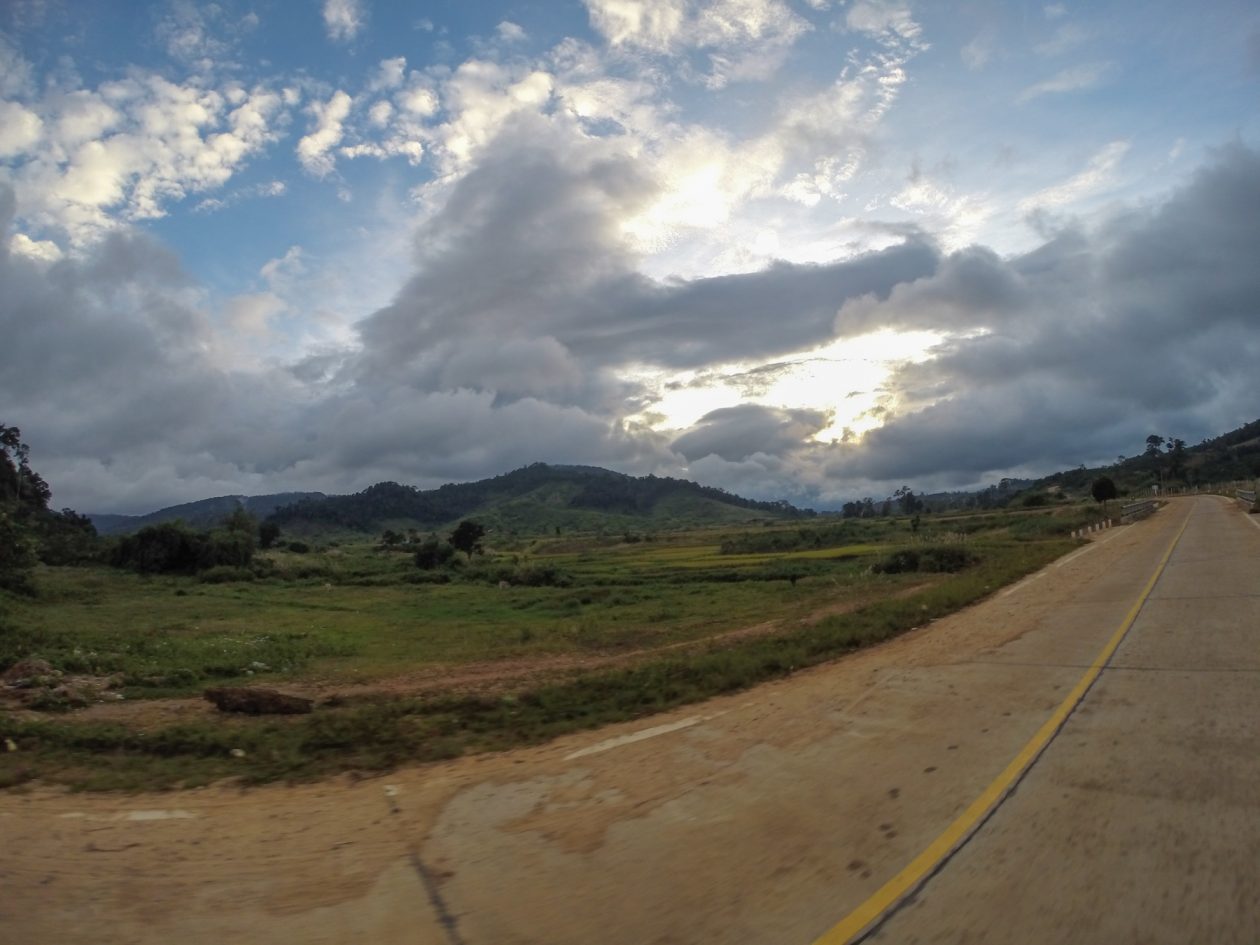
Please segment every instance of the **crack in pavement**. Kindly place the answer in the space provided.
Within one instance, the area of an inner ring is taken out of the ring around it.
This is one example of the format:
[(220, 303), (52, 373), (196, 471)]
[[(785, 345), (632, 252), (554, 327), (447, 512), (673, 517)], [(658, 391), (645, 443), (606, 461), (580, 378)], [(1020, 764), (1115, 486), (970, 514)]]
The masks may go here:
[[(415, 843), (408, 842), (407, 849), (408, 860), (420, 879), (432, 907), (450, 945), (467, 945), (458, 930), (458, 920), (448, 907), (442, 895), (438, 878), (424, 862)], [(386, 799), (391, 815), (399, 815), (403, 812), (396, 798), (397, 788), (388, 784), (385, 788)]]

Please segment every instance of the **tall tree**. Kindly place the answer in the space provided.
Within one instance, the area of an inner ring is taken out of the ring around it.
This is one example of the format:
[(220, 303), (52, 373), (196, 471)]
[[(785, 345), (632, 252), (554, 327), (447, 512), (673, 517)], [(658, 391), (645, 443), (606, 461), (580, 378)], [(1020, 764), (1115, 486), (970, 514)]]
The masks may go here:
[(464, 520), (459, 523), (449, 537), (449, 543), (458, 550), (465, 552), (471, 562), (472, 553), (482, 551), (482, 543), (485, 533), (485, 527), (472, 520)]

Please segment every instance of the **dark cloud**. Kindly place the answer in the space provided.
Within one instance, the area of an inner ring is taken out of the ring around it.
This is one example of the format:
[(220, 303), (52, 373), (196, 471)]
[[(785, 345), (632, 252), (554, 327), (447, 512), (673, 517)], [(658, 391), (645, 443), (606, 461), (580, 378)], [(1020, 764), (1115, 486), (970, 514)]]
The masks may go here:
[(986, 258), (980, 280), (990, 291), (977, 295), (975, 278), (957, 279), (952, 257), (932, 277), (895, 289), (888, 301), (863, 312), (866, 317), (895, 322), (920, 305), (940, 313), (946, 328), (972, 327), (981, 334), (951, 338), (931, 361), (902, 368), (892, 386), (909, 400), (857, 448), (832, 459), (830, 475), (890, 480), (948, 474), (970, 481), (1017, 467), (1046, 470), (1138, 452), (1147, 433), (1156, 432), (1197, 440), (1260, 416), (1260, 377), (1254, 366), (1260, 353), (1260, 270), (1254, 263), (1254, 247), (1260, 244), (1260, 154), (1233, 144), (1159, 208), (1116, 215), (1095, 233), (1066, 232), (1034, 252), (1006, 261)]
[(826, 265), (775, 264), (764, 271), (688, 281), (656, 282), (637, 273), (637, 258), (627, 245), (620, 222), (642, 209), (657, 190), (630, 159), (608, 152), (603, 142), (558, 139), (555, 127), (524, 117), (504, 130), (484, 161), (456, 185), (447, 204), (424, 227), (418, 237), (417, 272), (390, 305), (366, 319), (359, 328), (365, 350), (352, 369), (357, 379), (389, 377), (429, 391), (458, 385), (518, 396), (538, 395), (607, 410), (628, 395), (623, 385), (612, 381), (609, 371), (634, 363), (686, 368), (792, 352), (831, 340), (836, 312), (849, 298), (883, 299), (897, 284), (934, 272), (940, 254), (922, 239), (854, 259)]
[(758, 453), (780, 456), (802, 449), (811, 437), (829, 424), (830, 416), (826, 412), (808, 409), (785, 409), (753, 404), (742, 405), (714, 410), (702, 417), (692, 429), (675, 440), (671, 445), (674, 450), (690, 460), (698, 460), (710, 455), (716, 455), (729, 461), (736, 462)]

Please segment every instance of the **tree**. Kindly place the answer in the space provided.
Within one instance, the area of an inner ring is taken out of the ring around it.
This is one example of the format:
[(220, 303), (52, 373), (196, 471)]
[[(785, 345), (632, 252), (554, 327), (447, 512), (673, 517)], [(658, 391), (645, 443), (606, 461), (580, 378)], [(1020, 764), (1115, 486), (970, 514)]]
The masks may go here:
[(1105, 476), (1101, 476), (1094, 481), (1091, 488), (1091, 496), (1106, 509), (1106, 502), (1117, 497), (1118, 493), (1117, 488), (1113, 480), (1109, 477)]
[(908, 515), (918, 511), (922, 508), (922, 503), (908, 486), (904, 486), (893, 493), (893, 497), (897, 502), (900, 507), (902, 514)]
[(1169, 438), (1167, 442), (1167, 450), (1170, 478), (1185, 479), (1186, 469), (1185, 465), (1186, 449), (1186, 444), (1184, 440), (1177, 438)]
[(474, 552), (483, 551), (482, 540), (485, 534), (485, 527), (472, 520), (462, 520), (449, 536), (449, 543), (456, 549), (465, 553), (470, 561)]
[(450, 543), (441, 541), (435, 536), (431, 536), (420, 544), (415, 553), (415, 565), (422, 570), (433, 570), (446, 564), (455, 555), (455, 550)]
[[(15, 590), (30, 591), (30, 573), (42, 551), (46, 539), (58, 537), (64, 527), (69, 544), (79, 549), (72, 554), (68, 550), (66, 557), (76, 557), (86, 542), (88, 555), (95, 540), (95, 530), (90, 523), (68, 510), (59, 515), (47, 509), (52, 489), (29, 465), (29, 446), (22, 441), (20, 429), (0, 424), (0, 586)], [(66, 563), (58, 559), (52, 563)]]
[(274, 546), (281, 534), (281, 530), (279, 525), (273, 521), (265, 521), (259, 525), (259, 547), (262, 549), (269, 549)]
[(1153, 434), (1146, 437), (1146, 447), (1144, 455), (1148, 457), (1154, 457), (1158, 456), (1165, 440), (1163, 436)]
[(238, 506), (231, 514), (224, 519), (223, 526), (226, 531), (244, 533), (254, 535), (258, 529), (258, 524), (255, 518), (242, 506)]

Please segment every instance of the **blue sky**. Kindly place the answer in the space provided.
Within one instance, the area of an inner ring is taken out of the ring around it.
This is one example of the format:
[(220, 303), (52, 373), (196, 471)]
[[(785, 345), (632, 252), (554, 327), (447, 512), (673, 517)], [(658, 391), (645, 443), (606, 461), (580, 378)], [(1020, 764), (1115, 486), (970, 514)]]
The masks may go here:
[(1250, 3), (910, 3), (903, 0), (587, 0), (569, 3), (387, 3), (371, 0), (116, 3), (16, 0), (0, 11), (0, 195), (5, 221), (0, 322), (12, 343), (0, 358), (1, 420), (21, 426), (60, 502), (95, 511), (134, 511), (211, 494), (358, 489), (384, 477), (424, 485), (490, 475), (536, 459), (686, 476), (744, 493), (824, 506), (910, 483), (921, 489), (956, 488), (1136, 452), (1149, 431), (1194, 440), (1256, 418), (1255, 300), (1245, 245), (1254, 246), (1260, 18)]

